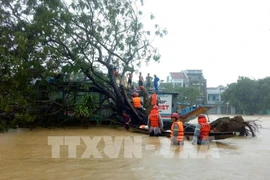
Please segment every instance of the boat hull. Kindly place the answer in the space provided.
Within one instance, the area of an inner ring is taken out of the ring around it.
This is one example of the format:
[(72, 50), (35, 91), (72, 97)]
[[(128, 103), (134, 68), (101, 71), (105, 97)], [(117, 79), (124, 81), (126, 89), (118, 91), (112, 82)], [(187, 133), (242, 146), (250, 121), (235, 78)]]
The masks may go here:
[[(209, 134), (209, 138), (211, 141), (215, 140), (219, 140), (235, 137), (239, 135), (235, 132), (210, 132)], [(139, 133), (145, 134), (149, 134), (149, 130), (148, 129), (136, 128), (131, 128), (132, 131)], [(193, 136), (194, 136), (194, 132), (186, 131), (185, 131), (184, 135), (187, 140), (192, 140)], [(169, 137), (170, 135), (170, 130), (166, 130), (161, 133), (161, 136), (164, 136)]]

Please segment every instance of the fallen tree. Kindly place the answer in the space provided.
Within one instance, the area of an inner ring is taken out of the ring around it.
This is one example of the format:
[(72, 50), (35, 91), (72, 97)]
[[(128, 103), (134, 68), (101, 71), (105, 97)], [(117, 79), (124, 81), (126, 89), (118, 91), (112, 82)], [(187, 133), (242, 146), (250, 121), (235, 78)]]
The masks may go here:
[[(73, 1), (55, 0), (37, 1), (10, 0), (3, 2), (0, 6), (0, 10), (3, 15), (0, 25), (0, 29), (3, 35), (0, 40), (1, 46), (0, 50), (1, 52), (0, 72), (1, 76), (0, 85), (0, 109), (4, 110), (8, 100), (25, 107), (22, 113), (26, 113), (29, 107), (48, 106), (48, 112), (46, 109), (44, 116), (57, 113), (64, 109), (66, 102), (64, 102), (55, 108), (51, 108), (50, 104), (41, 100), (37, 100), (36, 93), (37, 89), (33, 88), (33, 79), (40, 79), (43, 81), (50, 77), (53, 82), (54, 73), (58, 75), (75, 74), (82, 73), (91, 84), (91, 92), (95, 92), (102, 95), (101, 103), (110, 99), (109, 107), (112, 111), (120, 116), (123, 110), (127, 111), (130, 116), (139, 122), (143, 121), (148, 114), (143, 114), (135, 109), (130, 103), (130, 97), (122, 85), (127, 73), (138, 71), (141, 66), (153, 61), (158, 63), (160, 59), (160, 54), (156, 48), (152, 46), (152, 41), (158, 37), (163, 37), (167, 33), (166, 29), (161, 29), (157, 24), (153, 22), (153, 31), (148, 31), (143, 24), (142, 20), (147, 18), (139, 8), (143, 5), (143, 1), (130, 0), (102, 1), (75, 0)], [(66, 93), (61, 100), (65, 100), (68, 95)], [(153, 15), (149, 14), (149, 19), (154, 19)], [(64, 92), (65, 88), (58, 86)], [(33, 121), (39, 121), (36, 117)], [(50, 100), (55, 102), (55, 98)]]
[(255, 137), (257, 132), (259, 132), (259, 124), (256, 122), (259, 120), (253, 120), (245, 121), (242, 116), (236, 116), (231, 118), (229, 117), (223, 117), (219, 118), (214, 121), (210, 123), (211, 127), (215, 132), (239, 132), (240, 134), (240, 136), (250, 136)]

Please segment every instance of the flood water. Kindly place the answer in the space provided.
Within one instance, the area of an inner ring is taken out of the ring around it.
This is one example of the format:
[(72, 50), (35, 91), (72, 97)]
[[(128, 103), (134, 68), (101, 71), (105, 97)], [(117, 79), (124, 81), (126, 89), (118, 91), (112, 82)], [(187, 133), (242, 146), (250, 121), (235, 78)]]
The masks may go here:
[[(83, 179), (96, 179), (100, 180), (115, 179), (127, 179), (131, 180), (150, 179), (214, 179), (246, 179), (269, 179), (270, 175), (270, 116), (243, 116), (245, 120), (252, 120), (260, 118), (260, 123), (262, 127), (256, 137), (237, 137), (211, 142), (210, 146), (193, 146), (187, 140), (182, 148), (171, 146), (168, 138), (164, 137), (149, 137), (148, 135), (136, 133), (131, 131), (126, 131), (121, 127), (116, 129), (105, 127), (91, 127), (88, 129), (72, 128), (60, 129), (35, 129), (31, 131), (27, 129), (20, 129), (12, 130), (7, 133), (0, 134), (0, 179), (23, 179), (27, 180), (32, 179), (64, 179), (68, 180)], [(209, 115), (209, 120), (215, 120), (218, 116)]]

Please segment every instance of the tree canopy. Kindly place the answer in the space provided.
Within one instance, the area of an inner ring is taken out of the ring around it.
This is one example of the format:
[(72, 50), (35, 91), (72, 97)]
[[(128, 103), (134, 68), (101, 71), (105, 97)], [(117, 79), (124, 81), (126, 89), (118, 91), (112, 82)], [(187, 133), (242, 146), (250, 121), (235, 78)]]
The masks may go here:
[(200, 93), (200, 89), (197, 88), (192, 86), (188, 87), (184, 87), (177, 85), (176, 85), (172, 83), (162, 83), (160, 86), (160, 88), (162, 88), (167, 92), (172, 92), (178, 93), (178, 100), (179, 102), (188, 103), (191, 105), (194, 104), (198, 104), (197, 99), (199, 96), (201, 92)]
[(222, 93), (222, 99), (224, 102), (228, 102), (233, 106), (236, 108), (237, 113), (255, 114), (256, 113), (264, 113), (270, 109), (270, 87), (269, 82), (270, 84), (270, 78), (268, 77), (262, 79), (256, 80), (251, 79), (247, 77), (239, 77), (238, 81), (235, 83), (229, 84), (227, 89)]
[[(16, 102), (22, 105), (22, 102), (29, 103), (36, 93), (36, 88), (33, 88), (32, 83), (33, 79), (39, 79), (43, 80), (54, 74), (75, 73), (82, 72), (91, 82), (91, 90), (103, 94), (103, 99), (110, 99), (113, 103), (110, 104), (112, 109), (119, 113), (124, 109), (129, 109), (133, 115), (139, 119), (143, 118), (130, 106), (129, 99), (124, 94), (124, 87), (116, 83), (116, 78), (122, 79), (128, 71), (134, 71), (139, 68), (142, 64), (151, 61), (160, 61), (160, 55), (157, 49), (151, 45), (152, 41), (155, 37), (162, 37), (168, 32), (160, 28), (158, 24), (153, 24), (153, 31), (145, 29), (141, 19), (148, 17), (138, 8), (143, 5), (143, 1), (129, 0), (75, 0), (71, 1), (57, 0), (3, 0), (0, 6), (1, 17), (0, 26), (1, 38), (0, 36), (1, 80), (1, 105), (3, 110), (7, 99), (11, 102)], [(113, 69), (117, 68), (119, 72), (119, 77), (114, 76)], [(148, 18), (153, 19), (154, 17), (151, 13)]]

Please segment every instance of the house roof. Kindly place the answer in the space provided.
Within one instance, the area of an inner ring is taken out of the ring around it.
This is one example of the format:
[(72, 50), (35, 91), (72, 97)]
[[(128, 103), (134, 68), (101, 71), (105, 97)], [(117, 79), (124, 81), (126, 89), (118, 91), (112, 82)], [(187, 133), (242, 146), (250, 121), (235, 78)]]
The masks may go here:
[(220, 85), (216, 87), (207, 87), (208, 90), (212, 90), (221, 89), (226, 89), (226, 87), (222, 85)]
[(174, 79), (184, 79), (184, 80), (188, 78), (186, 76), (185, 73), (181, 72), (170, 72), (171, 78)]

